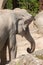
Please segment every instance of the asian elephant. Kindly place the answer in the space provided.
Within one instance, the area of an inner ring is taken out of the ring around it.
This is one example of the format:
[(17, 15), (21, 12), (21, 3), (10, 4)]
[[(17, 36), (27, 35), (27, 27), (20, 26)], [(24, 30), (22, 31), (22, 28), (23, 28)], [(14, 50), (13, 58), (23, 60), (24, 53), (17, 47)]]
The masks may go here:
[[(29, 31), (28, 26), (32, 21), (34, 17), (30, 14), (24, 9), (21, 9), (17, 8), (13, 10), (0, 10), (0, 52), (2, 50), (6, 43), (7, 38), (9, 41), (9, 47), (11, 48), (9, 48), (11, 56), (11, 59), (14, 59), (16, 55), (16, 51), (15, 53), (16, 47), (16, 34), (21, 34), (22, 35), (21, 33), (23, 32), (23, 35), (26, 37), (27, 41), (29, 37), (29, 41), (31, 42), (31, 49), (28, 48), (27, 50), (30, 54), (31, 53), (35, 50), (35, 43), (33, 39), (30, 35)], [(28, 37), (27, 36), (28, 33)], [(25, 34), (26, 35), (24, 35), (24, 34)], [(31, 41), (31, 39), (32, 39), (32, 40)]]

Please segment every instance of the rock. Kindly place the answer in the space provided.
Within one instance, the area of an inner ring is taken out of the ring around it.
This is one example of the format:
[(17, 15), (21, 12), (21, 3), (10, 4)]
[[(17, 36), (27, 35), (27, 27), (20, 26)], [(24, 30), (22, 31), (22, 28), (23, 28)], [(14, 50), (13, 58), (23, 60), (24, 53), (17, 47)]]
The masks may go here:
[(7, 0), (0, 0), (0, 9), (3, 9)]
[(43, 65), (43, 61), (38, 59), (39, 58), (36, 58), (33, 56), (29, 54), (25, 55), (23, 55), (14, 60), (13, 60), (8, 64), (11, 65)]
[[(33, 38), (35, 42), (35, 51), (43, 49), (43, 35), (40, 31), (40, 29), (35, 26), (37, 25), (34, 25), (34, 21), (32, 21), (32, 22), (29, 26), (30, 33)], [(38, 31), (38, 29), (39, 29), (39, 30)], [(39, 34), (39, 32), (40, 32), (40, 33)]]
[(33, 55), (39, 59), (43, 60), (43, 48), (42, 50), (35, 51), (35, 52), (31, 54)]
[(38, 13), (35, 17), (34, 25), (37, 27), (38, 31), (36, 32), (41, 33), (43, 34), (43, 11), (42, 11)]

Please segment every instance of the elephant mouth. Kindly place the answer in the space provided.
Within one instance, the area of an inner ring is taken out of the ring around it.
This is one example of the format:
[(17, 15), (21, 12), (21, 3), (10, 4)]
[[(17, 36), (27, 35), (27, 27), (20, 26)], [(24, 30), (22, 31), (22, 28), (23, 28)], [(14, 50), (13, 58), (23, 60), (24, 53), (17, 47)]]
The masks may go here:
[(24, 24), (28, 24), (28, 25), (34, 20), (34, 16), (30, 17), (32, 18), (26, 20), (24, 23)]

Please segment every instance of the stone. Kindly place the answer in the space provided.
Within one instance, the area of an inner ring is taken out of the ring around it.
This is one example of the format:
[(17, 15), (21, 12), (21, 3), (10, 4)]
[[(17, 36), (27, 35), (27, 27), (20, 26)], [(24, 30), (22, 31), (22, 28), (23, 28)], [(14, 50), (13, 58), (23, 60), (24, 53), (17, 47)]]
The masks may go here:
[(11, 65), (43, 65), (43, 61), (29, 54), (25, 55), (23, 55), (19, 57), (14, 60), (13, 60), (8, 64)]
[(34, 56), (38, 58), (39, 59), (43, 60), (43, 49), (39, 50), (38, 50), (31, 54)]
[(39, 33), (43, 34), (43, 11), (42, 11), (38, 13), (35, 17), (34, 25), (36, 26), (38, 30), (36, 31)]

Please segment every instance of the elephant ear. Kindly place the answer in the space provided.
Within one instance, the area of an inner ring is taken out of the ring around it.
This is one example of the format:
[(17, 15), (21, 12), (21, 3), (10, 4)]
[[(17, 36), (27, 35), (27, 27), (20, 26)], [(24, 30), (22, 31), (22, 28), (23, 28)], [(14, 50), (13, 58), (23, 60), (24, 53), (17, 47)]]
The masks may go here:
[(18, 33), (21, 33), (23, 30), (24, 23), (23, 20), (19, 20), (17, 25), (19, 25), (17, 27)]

